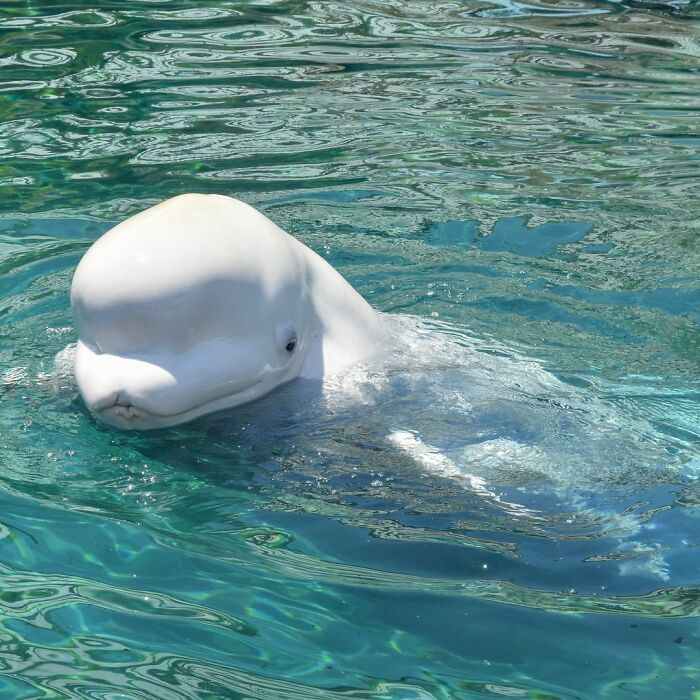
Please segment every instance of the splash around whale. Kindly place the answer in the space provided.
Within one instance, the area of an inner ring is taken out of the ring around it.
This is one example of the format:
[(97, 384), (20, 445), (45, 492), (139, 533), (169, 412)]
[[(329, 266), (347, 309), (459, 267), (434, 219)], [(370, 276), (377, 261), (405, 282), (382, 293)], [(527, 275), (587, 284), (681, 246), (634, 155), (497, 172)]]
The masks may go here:
[(384, 327), (378, 314), (327, 262), (249, 205), (222, 195), (185, 194), (165, 201), (122, 222), (97, 240), (81, 259), (71, 285), (71, 303), (78, 334), (74, 368), (78, 388), (89, 410), (98, 420), (116, 428), (142, 430), (176, 425), (218, 410), (249, 402), (296, 378), (321, 379), (370, 356), (381, 342)]

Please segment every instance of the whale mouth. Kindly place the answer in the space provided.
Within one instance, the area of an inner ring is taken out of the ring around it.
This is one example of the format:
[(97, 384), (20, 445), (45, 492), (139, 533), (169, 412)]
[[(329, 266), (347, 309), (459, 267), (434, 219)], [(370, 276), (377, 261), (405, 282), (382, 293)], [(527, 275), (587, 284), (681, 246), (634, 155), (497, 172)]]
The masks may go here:
[(124, 398), (121, 393), (118, 393), (113, 405), (100, 408), (97, 410), (104, 411), (110, 411), (110, 415), (119, 416), (119, 418), (130, 422), (138, 418), (142, 415), (142, 411), (131, 403), (128, 399)]
[(206, 413), (232, 407), (253, 399), (254, 389), (263, 381), (258, 378), (236, 387), (234, 391), (220, 395), (197, 404), (180, 411), (172, 412), (165, 410), (154, 410), (150, 407), (146, 408), (138, 402), (134, 403), (121, 392), (91, 407), (91, 411), (96, 418), (106, 424), (122, 429), (143, 429), (167, 427), (189, 421)]
[(125, 430), (141, 430), (166, 427), (189, 421), (205, 413), (233, 407), (256, 399), (283, 381), (285, 376), (262, 361), (256, 347), (241, 347), (241, 343), (210, 341), (199, 344), (186, 353), (165, 353), (124, 356), (96, 352), (79, 340), (76, 350), (74, 369), (79, 389), (90, 411), (97, 420), (112, 427)]
[(144, 417), (144, 412), (132, 406), (125, 406), (120, 404), (116, 404), (112, 406), (99, 409), (93, 413), (103, 422), (113, 425), (117, 423), (119, 427), (128, 427)]

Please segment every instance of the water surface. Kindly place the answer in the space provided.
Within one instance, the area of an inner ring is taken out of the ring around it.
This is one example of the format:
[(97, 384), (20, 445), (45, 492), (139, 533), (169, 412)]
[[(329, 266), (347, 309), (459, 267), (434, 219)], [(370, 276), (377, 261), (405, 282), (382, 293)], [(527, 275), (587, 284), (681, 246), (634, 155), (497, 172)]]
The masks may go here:
[[(561, 698), (694, 698), (700, 693), (699, 458), (700, 276), (698, 184), (700, 17), (696, 3), (619, 0), (412, 2), (140, 2), (9, 1), (0, 10), (0, 696), (11, 698), (204, 698), (436, 700), (488, 697)], [(259, 403), (166, 431), (137, 435), (102, 429), (86, 413), (59, 353), (76, 339), (69, 308), (70, 277), (82, 253), (109, 226), (159, 200), (186, 191), (226, 193), (251, 203), (325, 257), (398, 326), (383, 360), (335, 379), (319, 397), (292, 386)]]

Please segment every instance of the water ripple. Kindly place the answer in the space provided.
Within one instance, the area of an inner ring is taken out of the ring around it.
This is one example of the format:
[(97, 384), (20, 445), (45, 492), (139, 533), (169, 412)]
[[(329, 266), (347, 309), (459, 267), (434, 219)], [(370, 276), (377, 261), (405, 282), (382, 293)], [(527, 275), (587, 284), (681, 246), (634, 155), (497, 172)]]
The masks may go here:
[(171, 596), (145, 591), (119, 589), (72, 577), (42, 575), (38, 587), (36, 575), (22, 572), (14, 572), (6, 568), (2, 571), (3, 591), (0, 597), (0, 610), (15, 619), (26, 619), (39, 626), (51, 626), (47, 619), (58, 609), (64, 606), (91, 605), (121, 613), (156, 618), (162, 617), (198, 624), (210, 625), (249, 636), (257, 634), (255, 628), (243, 622), (196, 604), (177, 600)]
[[(0, 407), (1, 480), (0, 696), (6, 697), (163, 698), (227, 697), (433, 699), (485, 697), (690, 697), (698, 688), (693, 663), (698, 631), (697, 522), (700, 453), (697, 206), (698, 14), (694, 2), (637, 0), (497, 0), (465, 2), (266, 0), (259, 2), (94, 3), (93, 7), (8, 0), (0, 14)], [(362, 368), (331, 385), (323, 401), (299, 401), (283, 391), (251, 412), (243, 409), (162, 434), (125, 436), (95, 426), (78, 398), (71, 370), (70, 278), (80, 256), (109, 225), (168, 196), (188, 190), (232, 194), (256, 205), (334, 264), (382, 312), (413, 315), (396, 334), (391, 371)]]

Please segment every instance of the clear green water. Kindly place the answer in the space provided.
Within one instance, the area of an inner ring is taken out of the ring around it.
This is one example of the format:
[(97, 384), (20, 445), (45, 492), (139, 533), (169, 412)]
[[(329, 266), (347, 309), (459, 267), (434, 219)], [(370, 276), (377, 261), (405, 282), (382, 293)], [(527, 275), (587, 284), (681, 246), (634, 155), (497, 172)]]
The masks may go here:
[[(434, 700), (491, 697), (556, 698), (699, 698), (700, 694), (699, 446), (700, 280), (699, 226), (700, 15), (694, 2), (574, 0), (410, 2), (219, 2), (7, 0), (0, 16), (0, 698), (205, 698)], [(185, 191), (218, 192), (246, 199), (329, 259), (380, 310), (423, 320), (400, 320), (393, 366), (363, 368), (310, 402), (289, 389), (254, 406), (167, 431), (129, 436), (101, 428), (86, 414), (70, 380), (54, 368), (54, 356), (74, 340), (68, 297), (72, 270), (91, 242), (115, 222), (163, 198)], [(395, 430), (412, 431), (470, 477), (440, 475), (386, 437)]]

